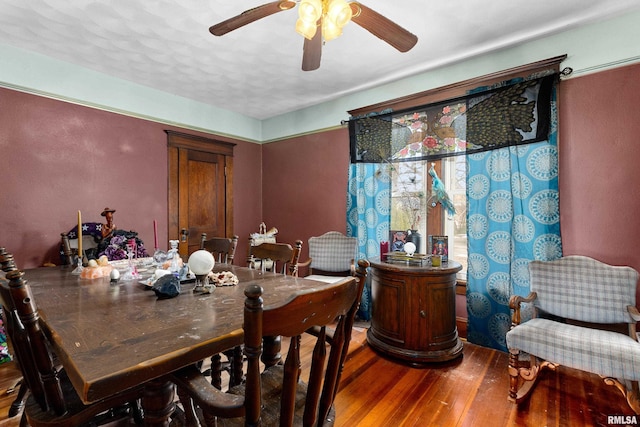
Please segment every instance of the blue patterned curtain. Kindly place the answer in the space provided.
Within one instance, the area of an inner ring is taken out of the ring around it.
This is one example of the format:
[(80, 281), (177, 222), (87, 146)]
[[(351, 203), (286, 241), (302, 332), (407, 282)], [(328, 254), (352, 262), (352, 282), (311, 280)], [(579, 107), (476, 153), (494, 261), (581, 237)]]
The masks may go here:
[[(388, 171), (388, 165), (359, 163), (350, 165), (349, 170), (348, 192), (347, 197), (347, 235), (358, 237), (358, 259), (366, 259), (379, 256), (379, 243), (389, 239), (390, 205), (390, 177)], [(364, 290), (358, 315), (362, 320), (369, 320), (371, 310), (370, 279), (368, 279)]]
[(555, 102), (552, 102), (551, 132), (548, 141), (525, 145), (508, 147), (467, 156), (468, 250), (468, 280), (467, 285), (468, 341), (480, 345), (506, 351), (505, 337), (511, 322), (508, 301), (511, 295), (527, 295), (530, 290), (528, 264), (530, 260), (553, 260), (562, 256), (558, 184), (557, 113)]

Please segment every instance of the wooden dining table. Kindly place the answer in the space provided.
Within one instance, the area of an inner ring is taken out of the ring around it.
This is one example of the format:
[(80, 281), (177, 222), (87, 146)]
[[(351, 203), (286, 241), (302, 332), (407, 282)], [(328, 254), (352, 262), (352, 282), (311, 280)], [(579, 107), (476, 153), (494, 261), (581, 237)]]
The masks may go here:
[(244, 290), (247, 285), (258, 284), (264, 289), (263, 298), (265, 306), (284, 304), (295, 292), (327, 285), (320, 282), (236, 266), (217, 264), (212, 271), (231, 271), (239, 278), (239, 285), (218, 287), (210, 294), (193, 291), (194, 283), (182, 283), (179, 296), (168, 299), (159, 299), (152, 290), (138, 280), (111, 282), (109, 278), (85, 279), (73, 274), (71, 267), (55, 267), (26, 270), (25, 277), (32, 290), (39, 311), (41, 324), (80, 398), (87, 404), (130, 388), (144, 385), (143, 407), (146, 426), (167, 426), (175, 409), (173, 384), (167, 380), (167, 374), (243, 343), (243, 322)]

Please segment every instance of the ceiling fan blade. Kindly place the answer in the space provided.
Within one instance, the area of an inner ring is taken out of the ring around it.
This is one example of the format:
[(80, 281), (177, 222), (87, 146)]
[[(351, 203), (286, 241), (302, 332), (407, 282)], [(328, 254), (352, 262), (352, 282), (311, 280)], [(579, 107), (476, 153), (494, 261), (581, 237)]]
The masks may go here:
[[(322, 46), (322, 33), (319, 29), (311, 40), (304, 38), (303, 52), (302, 69), (304, 71), (312, 71), (318, 69), (320, 65), (321, 60)], [(322, 28), (320, 24), (321, 24), (321, 18), (319, 21), (319, 28)]]
[(415, 46), (419, 38), (400, 26), (377, 12), (358, 2), (349, 3), (353, 13), (352, 20), (354, 22), (371, 33), (389, 44), (401, 52), (406, 52)]
[(245, 11), (238, 15), (221, 22), (210, 27), (209, 30), (213, 35), (221, 36), (241, 27), (281, 11), (288, 10), (296, 6), (296, 1), (274, 1)]

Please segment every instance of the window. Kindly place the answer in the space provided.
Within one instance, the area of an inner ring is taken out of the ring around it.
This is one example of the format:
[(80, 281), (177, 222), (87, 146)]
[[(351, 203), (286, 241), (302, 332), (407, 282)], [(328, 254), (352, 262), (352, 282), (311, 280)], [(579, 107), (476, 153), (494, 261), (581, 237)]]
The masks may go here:
[[(531, 113), (536, 117), (551, 117), (550, 98), (555, 74), (559, 73), (559, 65), (567, 56), (563, 55), (510, 69), (349, 111), (350, 154), (352, 163), (386, 163), (392, 183), (390, 229), (402, 231), (416, 229), (421, 236), (420, 251), (426, 251), (428, 235), (448, 235), (450, 256), (464, 266), (458, 280), (466, 281), (467, 253), (467, 210), (466, 189), (467, 169), (466, 156), (471, 153), (491, 150), (504, 146), (545, 140), (548, 136), (548, 120), (537, 120), (537, 125), (532, 131), (520, 132), (530, 117), (521, 101), (522, 94), (541, 96), (543, 110)], [(432, 162), (455, 208), (455, 214), (447, 214), (440, 205), (430, 206), (431, 178), (428, 172)], [(497, 117), (508, 117), (513, 126), (505, 126), (503, 119), (493, 117), (496, 110), (502, 111)], [(502, 94), (497, 97), (487, 97), (488, 92)], [(505, 104), (515, 113), (505, 114)], [(384, 238), (377, 234), (376, 239)]]
[(459, 280), (466, 280), (467, 260), (466, 199), (466, 168), (464, 156), (456, 156), (433, 162), (436, 170), (441, 171), (438, 175), (444, 184), (447, 191), (454, 204), (456, 212), (453, 216), (446, 214), (440, 204), (433, 205), (431, 198), (431, 178), (428, 172), (432, 162), (416, 161), (395, 163), (389, 166), (392, 184), (391, 191), (391, 220), (390, 229), (403, 231), (412, 230), (417, 230), (420, 236), (420, 246), (418, 250), (422, 253), (428, 252), (428, 235), (449, 235), (449, 251), (451, 258), (462, 264), (463, 268), (458, 275)]

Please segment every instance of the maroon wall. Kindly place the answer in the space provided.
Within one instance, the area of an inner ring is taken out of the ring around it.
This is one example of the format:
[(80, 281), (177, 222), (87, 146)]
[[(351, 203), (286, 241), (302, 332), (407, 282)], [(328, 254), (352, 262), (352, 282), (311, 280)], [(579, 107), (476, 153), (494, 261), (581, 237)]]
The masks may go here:
[(298, 239), (303, 241), (302, 261), (308, 258), (307, 242), (309, 237), (316, 236), (332, 230), (346, 233), (346, 195), (349, 161), (349, 141), (348, 132), (345, 128), (285, 140), (264, 145), (263, 150), (263, 209), (265, 221), (268, 227), (275, 227), (279, 230), (278, 241), (292, 243)]
[[(67, 231), (77, 224), (77, 211), (81, 209), (84, 222), (103, 222), (100, 212), (107, 206), (115, 209), (114, 222), (118, 228), (137, 231), (147, 247), (153, 249), (153, 219), (157, 220), (161, 248), (168, 241), (167, 228), (167, 138), (164, 129), (185, 130), (153, 122), (6, 89), (0, 89), (0, 146), (2, 154), (0, 158), (0, 244), (14, 254), (20, 268), (36, 267), (47, 261), (59, 263), (58, 251), (61, 232)], [(237, 142), (234, 152), (234, 188), (242, 190), (234, 192), (234, 223), (236, 234), (247, 235), (261, 219), (260, 176), (254, 172), (261, 169), (261, 145), (244, 142)], [(212, 137), (203, 133), (187, 132)]]
[(629, 265), (640, 271), (640, 251), (637, 246), (640, 241), (640, 221), (637, 216), (640, 211), (640, 118), (638, 106), (638, 96), (640, 92), (640, 63), (561, 82), (560, 101), (560, 155), (559, 175), (560, 190), (561, 229), (564, 255), (582, 254), (616, 265)]

